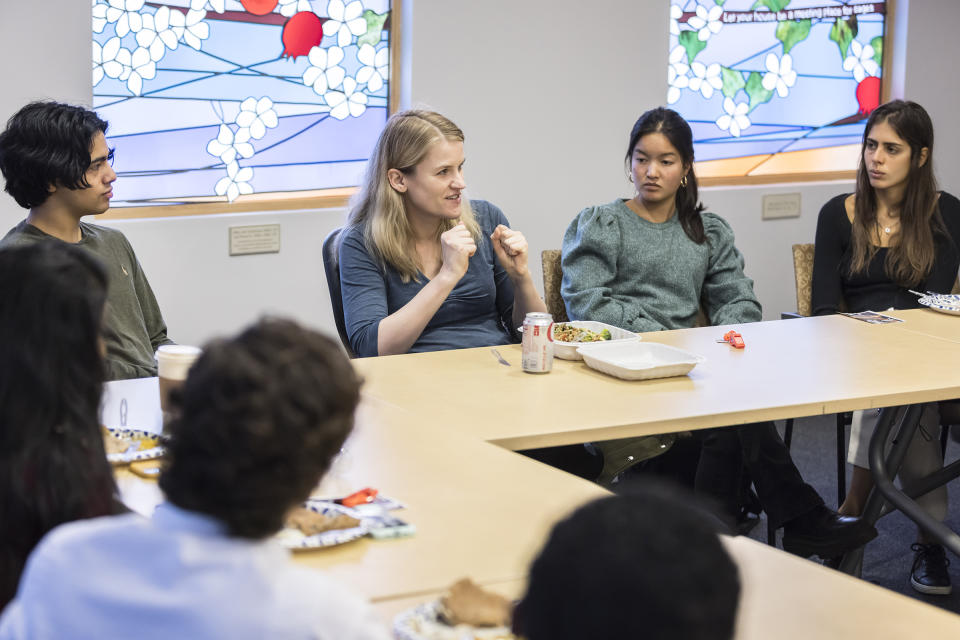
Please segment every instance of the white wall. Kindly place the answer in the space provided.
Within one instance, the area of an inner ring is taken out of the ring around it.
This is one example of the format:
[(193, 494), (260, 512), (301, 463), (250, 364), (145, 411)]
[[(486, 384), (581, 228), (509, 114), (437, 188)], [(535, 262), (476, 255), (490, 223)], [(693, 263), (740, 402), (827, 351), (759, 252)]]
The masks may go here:
[[(447, 114), (465, 130), (469, 195), (494, 201), (530, 239), (535, 277), (540, 282), (539, 251), (559, 246), (565, 226), (582, 207), (631, 194), (621, 164), (631, 123), (643, 110), (662, 103), (665, 91), (667, 5), (659, 1), (607, 0), (587, 5), (575, 0), (484, 1), (406, 0), (409, 11), (411, 70), (402, 95), (413, 105), (428, 105)], [(326, 210), (111, 222), (129, 236), (158, 296), (173, 337), (181, 342), (198, 343), (213, 335), (239, 327), (265, 312), (284, 313), (334, 332), (320, 255), (320, 244), (329, 231), (343, 223), (343, 210)], [(808, 184), (706, 189), (702, 195), (707, 207), (730, 220), (768, 319), (795, 307), (789, 245), (813, 240), (817, 211), (831, 195), (852, 189), (851, 183)], [(4, 119), (27, 100), (43, 96), (90, 104), (89, 36), (75, 25), (89, 23), (89, 5), (79, 0), (52, 0), (51, 11), (67, 12), (70, 17), (46, 24), (42, 47), (25, 27), (37, 19), (24, 2), (5, 6), (0, 32), (0, 68), (6, 85), (0, 96), (0, 118)], [(949, 30), (960, 22), (960, 4), (953, 0), (897, 0), (901, 11), (910, 14), (906, 39), (904, 94), (929, 108), (938, 132), (935, 159), (943, 186), (960, 191), (960, 123), (954, 114), (960, 93), (948, 66), (957, 54), (957, 40)], [(232, 224), (281, 223), (282, 253), (229, 258), (226, 233)], [(803, 214), (797, 219), (761, 221), (760, 205), (763, 194), (800, 192)], [(12, 226), (24, 215), (9, 197), (0, 197), (0, 228)]]

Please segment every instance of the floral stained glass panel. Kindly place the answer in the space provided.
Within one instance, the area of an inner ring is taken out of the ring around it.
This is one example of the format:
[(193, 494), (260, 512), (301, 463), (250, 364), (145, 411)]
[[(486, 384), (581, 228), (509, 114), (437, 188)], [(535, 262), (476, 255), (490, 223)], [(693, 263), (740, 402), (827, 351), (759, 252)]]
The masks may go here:
[(886, 2), (847, 2), (827, 0), (673, 0), (670, 9), (670, 41), (667, 103), (689, 120), (694, 134), (699, 176), (738, 176), (777, 173), (800, 173), (855, 169), (865, 119), (880, 102)]
[(331, 188), (356, 185), (388, 113), (390, 82), (390, 0), (167, 0), (159, 3), (140, 0), (92, 0), (94, 108), (111, 123), (107, 138), (116, 151), (117, 181), (113, 206), (174, 203), (210, 200), (234, 200), (241, 195)]

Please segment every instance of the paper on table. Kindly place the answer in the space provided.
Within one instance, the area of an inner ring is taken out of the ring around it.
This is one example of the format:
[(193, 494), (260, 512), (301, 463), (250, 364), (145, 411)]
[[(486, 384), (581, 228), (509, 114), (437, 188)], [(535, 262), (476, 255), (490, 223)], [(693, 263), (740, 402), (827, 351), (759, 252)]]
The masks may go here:
[(105, 383), (101, 406), (100, 420), (106, 427), (121, 428), (134, 428), (156, 433), (162, 432), (162, 417), (159, 400), (158, 378), (147, 378), (113, 381)]

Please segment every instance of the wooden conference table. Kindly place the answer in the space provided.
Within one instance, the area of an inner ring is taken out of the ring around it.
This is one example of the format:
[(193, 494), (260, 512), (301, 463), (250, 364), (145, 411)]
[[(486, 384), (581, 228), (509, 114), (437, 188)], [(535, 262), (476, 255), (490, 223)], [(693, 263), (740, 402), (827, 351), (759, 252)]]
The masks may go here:
[[(747, 423), (958, 398), (960, 390), (960, 319), (926, 310), (897, 312), (906, 322), (876, 326), (841, 316), (834, 316), (646, 333), (641, 339), (675, 346), (707, 357), (686, 376), (646, 381), (623, 382), (588, 368), (584, 363), (556, 360), (551, 374), (531, 375), (520, 370), (520, 345), (499, 346), (498, 350), (512, 366), (501, 365), (488, 347), (355, 360), (357, 370), (364, 376), (366, 394), (419, 415), (436, 427), (463, 433), (513, 450)], [(741, 351), (716, 341), (730, 327), (742, 332), (747, 347)]]
[[(684, 378), (625, 383), (592, 371), (580, 363), (556, 362), (553, 373), (539, 377), (520, 372), (519, 346), (499, 348), (512, 367), (500, 365), (488, 348), (358, 360), (355, 365), (367, 380), (364, 398), (345, 458), (339, 460), (316, 493), (337, 496), (362, 486), (375, 486), (408, 506), (397, 514), (418, 527), (412, 538), (379, 541), (365, 539), (335, 548), (294, 554), (297, 561), (316, 568), (369, 597), (386, 617), (437, 595), (462, 575), (512, 596), (520, 595), (529, 562), (555, 521), (583, 502), (607, 494), (602, 488), (506, 450), (675, 430), (716, 426), (914, 401), (960, 396), (960, 376), (955, 367), (933, 365), (940, 375), (909, 375), (907, 364), (934, 357), (957, 362), (960, 344), (903, 329), (910, 324), (871, 326), (842, 317), (753, 324), (742, 329), (748, 348), (740, 353), (714, 341), (724, 330), (716, 327), (643, 336), (706, 355), (708, 360)], [(741, 571), (744, 584), (736, 638), (901, 638), (922, 627), (925, 637), (959, 637), (960, 617), (795, 557), (744, 537), (725, 540)], [(119, 470), (120, 489), (134, 508), (147, 513), (160, 498), (154, 484)], [(890, 365), (906, 387), (880, 380), (869, 363)]]

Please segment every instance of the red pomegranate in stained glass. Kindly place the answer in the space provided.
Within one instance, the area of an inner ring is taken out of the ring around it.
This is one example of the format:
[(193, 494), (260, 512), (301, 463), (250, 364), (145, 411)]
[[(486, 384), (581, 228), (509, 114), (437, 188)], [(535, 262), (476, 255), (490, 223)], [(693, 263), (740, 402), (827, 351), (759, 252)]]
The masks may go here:
[(239, 0), (247, 12), (256, 15), (265, 15), (273, 11), (278, 4), (278, 0)]
[(880, 100), (880, 90), (881, 82), (879, 77), (868, 76), (857, 85), (856, 92), (856, 96), (859, 106), (859, 114), (868, 115), (879, 106)]
[(303, 55), (307, 55), (313, 47), (319, 45), (323, 37), (323, 20), (312, 12), (298, 12), (285, 22), (282, 32), (282, 40), (284, 47), (283, 56), (296, 58)]

